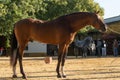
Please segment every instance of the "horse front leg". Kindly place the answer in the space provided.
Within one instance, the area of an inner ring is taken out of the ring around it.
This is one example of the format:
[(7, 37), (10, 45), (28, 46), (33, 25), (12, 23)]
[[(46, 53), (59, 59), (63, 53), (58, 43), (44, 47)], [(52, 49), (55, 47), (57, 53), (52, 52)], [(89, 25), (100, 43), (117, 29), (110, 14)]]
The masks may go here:
[(61, 71), (63, 79), (64, 78), (66, 78), (66, 74), (64, 72), (64, 65), (66, 57), (65, 58), (66, 54), (65, 52), (62, 58)]
[(61, 62), (64, 52), (65, 47), (64, 44), (60, 44), (59, 47), (58, 57), (58, 61), (56, 70), (57, 74), (57, 77), (60, 78), (62, 77), (60, 73), (60, 66)]
[(62, 57), (61, 70), (63, 79), (64, 78), (66, 78), (66, 74), (64, 72), (64, 68), (65, 60), (67, 56), (68, 50), (68, 46), (69, 46), (68, 44), (65, 48), (65, 51)]

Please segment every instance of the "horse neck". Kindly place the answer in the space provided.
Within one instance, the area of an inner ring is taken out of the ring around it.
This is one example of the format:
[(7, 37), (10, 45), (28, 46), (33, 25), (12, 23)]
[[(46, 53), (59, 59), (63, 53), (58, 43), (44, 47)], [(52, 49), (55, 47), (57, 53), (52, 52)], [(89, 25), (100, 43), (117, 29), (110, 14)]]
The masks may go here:
[(82, 15), (74, 17), (74, 19), (72, 19), (71, 23), (72, 25), (71, 26), (74, 32), (78, 31), (82, 28), (88, 25), (92, 25), (94, 19), (92, 19), (92, 15), (91, 17), (88, 13), (88, 15), (83, 15), (82, 17)]

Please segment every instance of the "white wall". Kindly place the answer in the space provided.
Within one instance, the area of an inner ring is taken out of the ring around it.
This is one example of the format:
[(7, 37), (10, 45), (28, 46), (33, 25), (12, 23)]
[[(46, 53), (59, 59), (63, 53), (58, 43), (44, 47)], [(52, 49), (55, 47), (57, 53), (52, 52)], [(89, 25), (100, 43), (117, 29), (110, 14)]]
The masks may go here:
[(24, 53), (47, 53), (47, 45), (44, 43), (42, 43), (35, 41), (31, 42), (29, 42), (28, 45), (28, 50), (24, 50)]

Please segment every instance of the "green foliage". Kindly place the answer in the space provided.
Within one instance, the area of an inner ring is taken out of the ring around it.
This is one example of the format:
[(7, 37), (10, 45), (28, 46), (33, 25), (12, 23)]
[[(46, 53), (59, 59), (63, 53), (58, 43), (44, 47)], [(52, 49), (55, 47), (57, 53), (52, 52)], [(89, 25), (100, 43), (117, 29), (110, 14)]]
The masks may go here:
[(92, 26), (90, 25), (87, 26), (81, 29), (78, 33), (82, 34), (80, 33), (84, 34), (87, 34), (88, 31), (99, 31)]
[(99, 3), (95, 3), (94, 0), (41, 0), (42, 4), (41, 3), (39, 4), (38, 2), (38, 5), (41, 5), (41, 8), (37, 9), (37, 12), (35, 12), (36, 16), (38, 19), (51, 20), (56, 18), (57, 17), (67, 14), (80, 11), (83, 12), (81, 11), (88, 12), (86, 11), (91, 12), (100, 11), (100, 15), (104, 16), (103, 15), (103, 8), (99, 8), (101, 7), (97, 4)]

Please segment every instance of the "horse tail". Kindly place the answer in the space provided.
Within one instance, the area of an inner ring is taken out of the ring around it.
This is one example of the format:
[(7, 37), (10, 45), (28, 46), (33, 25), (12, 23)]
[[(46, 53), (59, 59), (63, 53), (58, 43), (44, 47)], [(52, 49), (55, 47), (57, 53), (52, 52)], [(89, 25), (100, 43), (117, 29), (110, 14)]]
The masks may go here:
[(17, 48), (18, 44), (17, 41), (14, 30), (13, 29), (13, 33), (11, 37), (11, 50), (10, 61), (10, 65), (13, 66), (14, 66), (16, 61), (17, 61), (18, 49)]

